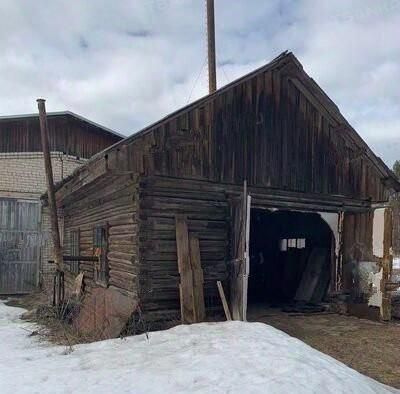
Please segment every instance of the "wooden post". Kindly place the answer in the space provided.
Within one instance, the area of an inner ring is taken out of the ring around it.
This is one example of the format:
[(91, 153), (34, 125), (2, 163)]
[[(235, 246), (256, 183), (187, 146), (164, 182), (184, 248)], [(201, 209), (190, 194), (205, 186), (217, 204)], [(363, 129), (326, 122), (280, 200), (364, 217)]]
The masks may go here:
[(247, 322), (247, 315), (248, 293), (248, 280), (250, 268), (249, 241), (250, 243), (250, 225), (251, 203), (251, 196), (247, 194), (247, 182), (246, 183), (245, 191), (246, 189), (246, 195), (244, 195), (244, 199), (246, 203), (245, 210), (245, 216), (246, 220), (245, 225), (245, 233), (244, 237), (245, 241), (244, 250), (244, 264), (243, 285), (243, 290), (242, 313), (242, 320)]
[(41, 134), (41, 139), (47, 183), (48, 200), (50, 211), (52, 242), (53, 242), (55, 262), (59, 271), (63, 272), (63, 257), (60, 239), (55, 193), (53, 175), (49, 145), (48, 130), (47, 118), (44, 99), (37, 99), (39, 113)]
[(222, 284), (220, 281), (217, 281), (217, 285), (219, 293), (223, 306), (223, 307), (227, 321), (231, 321), (232, 319), (228, 304), (226, 300), (226, 299)]
[(392, 261), (393, 257), (391, 253), (392, 245), (392, 233), (393, 229), (392, 210), (391, 208), (386, 208), (384, 215), (384, 255), (382, 261), (382, 279), (381, 283), (382, 299), (381, 316), (382, 320), (387, 321), (391, 321), (391, 291), (387, 288), (386, 283), (390, 282), (391, 278), (392, 268)]
[(189, 237), (186, 217), (183, 215), (176, 215), (176, 240), (177, 246), (178, 268), (180, 276), (180, 285), (179, 287), (180, 291), (181, 317), (182, 323), (195, 323), (196, 320), (194, 308), (193, 277), (190, 260), (190, 254)]
[(215, 27), (214, 4), (214, 0), (207, 0), (207, 27), (208, 49), (208, 63), (209, 85), (209, 92), (210, 94), (216, 91), (217, 87), (216, 80), (216, 60), (215, 37)]
[(190, 253), (190, 257), (191, 265), (193, 276), (193, 293), (194, 301), (195, 321), (200, 322), (204, 321), (206, 316), (205, 310), (204, 291), (204, 274), (201, 266), (201, 262), (199, 240), (196, 236), (190, 234), (189, 237)]

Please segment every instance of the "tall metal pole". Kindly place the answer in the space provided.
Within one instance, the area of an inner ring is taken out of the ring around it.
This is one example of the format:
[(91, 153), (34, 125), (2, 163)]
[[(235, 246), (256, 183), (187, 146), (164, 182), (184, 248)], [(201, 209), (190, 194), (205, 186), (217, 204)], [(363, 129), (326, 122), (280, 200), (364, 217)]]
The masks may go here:
[(41, 140), (43, 153), (47, 184), (48, 200), (50, 212), (52, 241), (53, 242), (55, 262), (58, 270), (62, 272), (63, 270), (63, 256), (60, 239), (57, 210), (56, 204), (54, 183), (52, 167), (49, 144), (47, 118), (45, 104), (45, 99), (37, 99), (39, 114), (41, 134)]
[(216, 76), (216, 60), (215, 37), (215, 27), (214, 4), (214, 0), (207, 0), (207, 27), (208, 49), (208, 62), (209, 84), (209, 92), (210, 94), (216, 91), (217, 87)]

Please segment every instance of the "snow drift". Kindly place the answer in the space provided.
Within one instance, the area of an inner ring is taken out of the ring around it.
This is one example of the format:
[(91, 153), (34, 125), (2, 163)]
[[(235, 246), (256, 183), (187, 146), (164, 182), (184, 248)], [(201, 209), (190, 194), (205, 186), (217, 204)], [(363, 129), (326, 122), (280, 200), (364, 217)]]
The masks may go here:
[(23, 309), (9, 307), (0, 302), (0, 390), (1, 394), (42, 393), (181, 393), (195, 392), (202, 393), (322, 393), (394, 393), (398, 391), (362, 375), (330, 357), (319, 352), (278, 330), (264, 324), (235, 322), (202, 324), (176, 327), (166, 331), (150, 333), (149, 340), (144, 335), (122, 339), (114, 339), (75, 347), (73, 353), (65, 354), (64, 347), (41, 343), (26, 330), (32, 326), (18, 319)]

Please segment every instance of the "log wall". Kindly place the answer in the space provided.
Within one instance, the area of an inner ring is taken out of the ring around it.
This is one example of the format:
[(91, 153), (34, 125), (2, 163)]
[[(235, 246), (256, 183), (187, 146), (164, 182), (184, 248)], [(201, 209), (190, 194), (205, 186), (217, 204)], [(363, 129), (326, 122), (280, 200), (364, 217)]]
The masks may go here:
[(140, 223), (139, 228), (140, 250), (140, 301), (147, 321), (156, 321), (168, 319), (180, 319), (179, 276), (177, 258), (175, 214), (183, 214), (187, 216), (188, 230), (199, 238), (200, 244), (201, 265), (204, 272), (204, 290), (207, 313), (210, 314), (213, 310), (222, 308), (216, 284), (218, 280), (225, 281), (228, 277), (228, 245), (229, 211), (226, 196), (221, 186), (210, 184), (187, 182), (171, 178), (156, 178), (143, 178), (139, 185), (140, 207)]
[[(175, 214), (187, 214), (189, 231), (198, 236), (200, 240), (201, 263), (204, 270), (206, 304), (209, 314), (213, 307), (222, 308), (218, 297), (216, 280), (227, 280), (230, 268), (229, 262), (232, 257), (230, 241), (232, 237), (232, 225), (231, 208), (233, 203), (242, 194), (242, 187), (234, 185), (225, 185), (217, 183), (168, 177), (153, 176), (139, 178), (139, 224), (138, 228), (140, 265), (139, 278), (139, 296), (142, 308), (148, 320), (179, 317), (179, 278), (177, 258), (175, 224)], [(266, 188), (255, 188), (249, 187), (249, 191), (253, 197), (252, 206), (260, 208), (277, 207), (288, 209), (325, 210), (337, 213), (343, 209), (362, 211), (367, 210), (367, 204), (362, 202), (348, 201), (344, 198), (333, 197), (329, 198), (317, 194), (313, 198), (308, 195), (289, 193), (285, 195), (273, 194)]]
[[(108, 252), (107, 257), (109, 265), (109, 287), (118, 289), (122, 292), (136, 298), (138, 289), (137, 270), (138, 265), (137, 232), (137, 182), (131, 175), (123, 175), (119, 177), (105, 177), (99, 182), (93, 184), (79, 194), (75, 194), (69, 203), (63, 207), (64, 215), (64, 254), (71, 254), (70, 232), (79, 229), (80, 235), (80, 256), (93, 256), (93, 229), (98, 225), (106, 225), (108, 229)], [(97, 286), (94, 280), (94, 262), (81, 262), (80, 266), (84, 273), (84, 281), (86, 290), (90, 292), (92, 288)]]

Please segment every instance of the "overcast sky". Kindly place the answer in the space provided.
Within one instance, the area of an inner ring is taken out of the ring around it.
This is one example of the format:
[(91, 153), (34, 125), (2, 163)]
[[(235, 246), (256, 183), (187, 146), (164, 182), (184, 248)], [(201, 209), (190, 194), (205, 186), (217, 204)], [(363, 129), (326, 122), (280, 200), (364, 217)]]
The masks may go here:
[[(147, 124), (207, 93), (205, 0), (84, 0), (62, 1), (0, 0), (0, 115), (36, 112), (36, 97), (47, 98), (47, 111), (70, 110), (127, 135), (134, 133)], [(344, 115), (375, 151), (390, 165), (400, 156), (400, 0), (215, 0), (217, 41), (218, 85), (223, 85), (267, 62), (285, 50), (293, 51), (308, 72), (338, 105)]]

